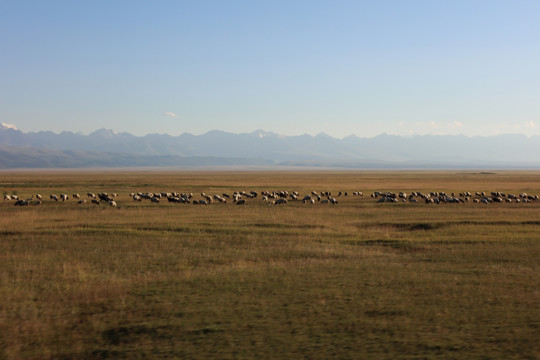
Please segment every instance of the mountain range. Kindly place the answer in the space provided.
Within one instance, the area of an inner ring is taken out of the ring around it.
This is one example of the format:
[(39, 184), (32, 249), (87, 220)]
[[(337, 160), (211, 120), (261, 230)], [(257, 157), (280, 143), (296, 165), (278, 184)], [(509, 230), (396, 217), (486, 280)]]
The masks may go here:
[(103, 128), (87, 135), (70, 132), (54, 133), (49, 131), (25, 133), (4, 123), (0, 127), (0, 168), (133, 167), (153, 166), (158, 167), (235, 166), (297, 166), (361, 168), (540, 168), (540, 136), (506, 135), (469, 137), (461, 135), (422, 135), (406, 137), (383, 134), (369, 139), (352, 135), (342, 139), (335, 138), (323, 133), (316, 135), (285, 136), (260, 130), (249, 133), (237, 134), (215, 130), (199, 135), (185, 133), (178, 136), (151, 134), (140, 137)]

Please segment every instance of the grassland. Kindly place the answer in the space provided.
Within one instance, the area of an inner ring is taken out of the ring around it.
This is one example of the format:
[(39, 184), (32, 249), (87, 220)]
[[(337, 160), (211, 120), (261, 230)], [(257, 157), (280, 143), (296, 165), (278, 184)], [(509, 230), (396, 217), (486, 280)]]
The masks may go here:
[(205, 172), (1, 172), (0, 192), (28, 197), (32, 194), (104, 192), (118, 192), (118, 207), (79, 205), (73, 200), (57, 203), (46, 198), (41, 206), (17, 207), (5, 200), (0, 205), (0, 359), (97, 359), (108, 358), (253, 359), (536, 359), (540, 358), (540, 279), (538, 275), (540, 248), (540, 201), (527, 204), (378, 204), (369, 197), (340, 196), (338, 205), (292, 203), (270, 207), (259, 199), (249, 200), (247, 205), (217, 204), (201, 206), (131, 201), (128, 193), (172, 191), (214, 194), (244, 190), (333, 191), (362, 191), (366, 195), (374, 191), (497, 191), (540, 194), (540, 172), (347, 172), (343, 173)]

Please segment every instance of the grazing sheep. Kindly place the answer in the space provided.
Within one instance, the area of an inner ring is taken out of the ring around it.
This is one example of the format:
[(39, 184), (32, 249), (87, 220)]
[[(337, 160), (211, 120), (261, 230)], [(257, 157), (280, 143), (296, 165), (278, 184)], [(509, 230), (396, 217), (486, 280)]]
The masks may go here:
[(29, 201), (25, 200), (18, 200), (15, 202), (15, 206), (27, 206), (29, 205)]
[(100, 201), (108, 203), (114, 199), (106, 193), (100, 193), (99, 192), (98, 197)]

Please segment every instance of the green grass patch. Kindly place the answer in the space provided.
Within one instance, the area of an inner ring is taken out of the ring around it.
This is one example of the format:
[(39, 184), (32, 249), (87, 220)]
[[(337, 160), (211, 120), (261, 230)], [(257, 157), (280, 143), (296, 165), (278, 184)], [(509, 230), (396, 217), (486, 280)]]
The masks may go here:
[[(540, 203), (483, 205), (479, 204), (379, 204), (368, 195), (374, 191), (494, 191), (540, 193), (537, 172), (498, 172), (487, 176), (477, 173), (423, 172), (269, 173), (142, 172), (77, 174), (68, 172), (4, 173), (0, 192), (19, 194), (23, 198), (39, 193), (47, 197), (39, 207), (18, 208), (8, 201), (0, 201), (0, 359), (209, 359), (334, 359), (534, 359), (540, 357), (539, 243), (538, 234)], [(336, 206), (295, 202), (279, 206), (268, 205), (258, 198), (241, 207), (231, 203), (199, 206), (131, 201), (129, 192), (170, 191), (215, 194), (267, 190), (348, 192)], [(89, 192), (118, 192), (118, 207), (79, 205), (72, 199), (59, 204), (48, 199), (48, 193), (85, 194)], [(352, 197), (352, 191), (364, 191), (364, 197)]]

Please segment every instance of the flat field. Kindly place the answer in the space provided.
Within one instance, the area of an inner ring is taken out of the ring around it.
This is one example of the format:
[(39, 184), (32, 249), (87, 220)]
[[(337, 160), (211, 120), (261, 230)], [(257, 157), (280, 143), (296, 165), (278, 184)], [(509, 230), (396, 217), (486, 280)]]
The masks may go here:
[[(0, 359), (172, 359), (536, 359), (540, 358), (540, 201), (484, 204), (471, 202), (458, 204), (380, 203), (368, 196), (375, 191), (412, 192), (492, 192), (540, 194), (540, 172), (180, 172), (98, 172), (84, 171), (32, 172), (0, 172), (0, 193), (27, 198), (38, 193), (44, 195), (41, 206), (14, 207), (14, 201), (0, 199)], [(131, 200), (130, 192), (192, 192), (198, 200), (201, 192), (211, 195), (236, 191), (256, 191), (260, 195), (243, 206), (217, 203), (207, 206)], [(340, 204), (302, 204), (301, 200), (273, 206), (261, 200), (262, 191), (299, 191), (300, 197), (313, 191), (331, 191)], [(87, 192), (118, 193), (117, 207), (78, 203), (72, 198), (64, 202), (49, 200), (49, 194), (79, 193), (85, 197)], [(351, 194), (361, 190), (363, 197)]]

